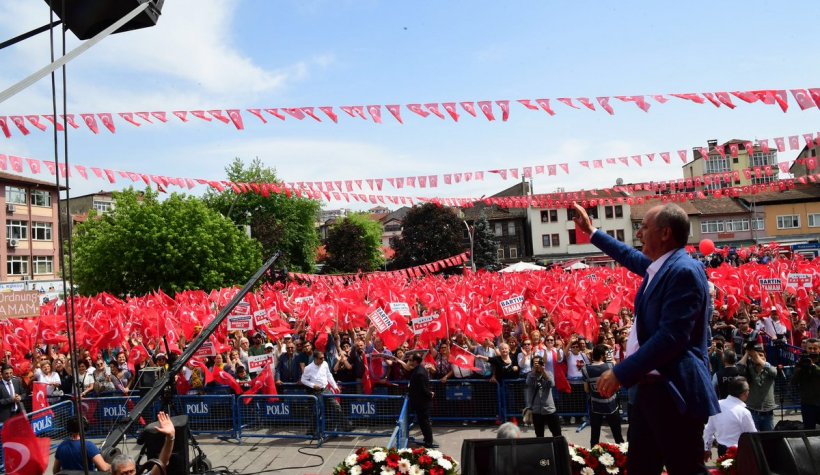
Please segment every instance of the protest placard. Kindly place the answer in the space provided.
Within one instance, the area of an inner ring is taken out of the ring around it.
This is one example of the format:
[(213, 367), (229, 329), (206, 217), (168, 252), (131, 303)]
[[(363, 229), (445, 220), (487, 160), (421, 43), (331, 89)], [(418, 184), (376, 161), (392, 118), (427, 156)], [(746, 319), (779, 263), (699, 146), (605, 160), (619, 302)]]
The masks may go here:
[(392, 326), (394, 322), (390, 319), (383, 309), (379, 307), (375, 311), (368, 315), (368, 317), (376, 328), (376, 330), (380, 333), (385, 331)]
[(501, 300), (500, 305), (501, 309), (504, 316), (509, 316), (521, 311), (523, 307), (524, 297), (522, 296), (518, 296), (502, 301)]
[(767, 278), (765, 279), (760, 279), (759, 282), (762, 291), (767, 292), (779, 292), (783, 290), (783, 286), (781, 278)]

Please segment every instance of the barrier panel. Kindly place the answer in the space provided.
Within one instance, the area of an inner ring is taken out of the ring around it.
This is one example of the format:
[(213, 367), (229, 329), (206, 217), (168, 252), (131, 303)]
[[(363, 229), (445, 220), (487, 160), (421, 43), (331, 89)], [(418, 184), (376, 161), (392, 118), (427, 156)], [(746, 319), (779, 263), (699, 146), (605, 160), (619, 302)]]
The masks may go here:
[[(74, 409), (73, 404), (69, 401), (65, 401), (38, 411), (29, 413), (26, 416), (29, 421), (36, 436), (38, 437), (51, 439), (51, 448), (53, 449), (68, 437), (66, 426), (67, 421), (74, 416)], [(0, 449), (0, 469), (4, 470), (4, 464), (3, 451)], [(0, 423), (0, 435), (1, 437), (3, 424)], [(3, 441), (0, 437), (0, 447)]]
[(499, 389), (500, 385), (485, 379), (453, 379), (444, 384), (438, 381), (431, 381), (431, 389), (435, 393), (430, 418), (434, 421), (496, 421), (501, 413)]
[(799, 390), (797, 386), (791, 384), (791, 379), (794, 372), (794, 366), (785, 366), (776, 377), (774, 390), (775, 394), (775, 403), (779, 406), (786, 410), (800, 410), (801, 405), (800, 400)]
[[(88, 429), (84, 435), (88, 438), (104, 438), (117, 423), (125, 419), (128, 414), (139, 400), (136, 396), (121, 396), (115, 397), (83, 398), (81, 403), (82, 413), (88, 422)], [(156, 420), (156, 407), (149, 407), (142, 413), (142, 419), (129, 430), (129, 435), (135, 436), (143, 426)]]
[(253, 437), (263, 437), (309, 439), (315, 438), (319, 432), (318, 416), (319, 412), (319, 399), (312, 395), (281, 394), (276, 396), (264, 395), (241, 396), (237, 398), (236, 404), (237, 422), (236, 430), (238, 439)]
[(320, 401), (321, 425), (321, 430), (324, 435), (379, 435), (390, 436), (400, 417), (405, 398), (401, 396), (381, 395), (323, 394)]
[(409, 436), (409, 401), (405, 397), (402, 407), (396, 426), (387, 445), (387, 448), (403, 449), (407, 447)]
[(231, 395), (183, 395), (175, 397), (172, 401), (175, 415), (188, 415), (189, 421), (189, 428), (193, 434), (207, 433), (223, 437), (236, 437), (236, 430), (235, 397)]

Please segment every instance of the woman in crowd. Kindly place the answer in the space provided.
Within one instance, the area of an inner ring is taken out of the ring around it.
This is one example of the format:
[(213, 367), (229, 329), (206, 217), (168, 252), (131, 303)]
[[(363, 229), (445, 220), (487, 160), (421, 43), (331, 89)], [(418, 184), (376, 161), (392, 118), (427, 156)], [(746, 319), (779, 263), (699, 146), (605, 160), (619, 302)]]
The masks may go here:
[(510, 348), (508, 344), (502, 343), (499, 347), (499, 355), (488, 359), (493, 369), (493, 374), (489, 381), (493, 382), (497, 382), (509, 379), (515, 379), (519, 377), (520, 369), (516, 360), (515, 362), (510, 354)]
[(86, 396), (94, 391), (95, 379), (93, 373), (89, 373), (88, 369), (89, 369), (85, 359), (80, 359), (77, 364), (78, 370), (77, 380), (82, 379), (82, 386), (83, 388), (82, 395)]
[(63, 394), (63, 397), (68, 397), (74, 393), (74, 379), (71, 373), (71, 369), (66, 356), (61, 354), (55, 356), (53, 363), (54, 371), (59, 375), (61, 382), (61, 390)]
[(52, 364), (47, 360), (45, 360), (40, 363), (40, 367), (34, 372), (35, 381), (47, 384), (46, 385), (46, 394), (49, 400), (49, 403), (54, 403), (58, 397), (62, 396), (61, 383), (60, 376), (56, 372), (52, 371)]
[(127, 370), (123, 371), (116, 360), (112, 360), (109, 364), (110, 374), (110, 379), (116, 392), (127, 396), (130, 391), (128, 387), (128, 383)]
[(396, 352), (393, 359), (389, 360), (390, 367), (389, 368), (388, 381), (405, 381), (409, 379), (411, 369), (405, 360), (406, 358), (406, 350), (400, 347)]
[(114, 392), (115, 388), (114, 382), (112, 380), (112, 375), (107, 371), (105, 362), (102, 358), (98, 358), (95, 362), (95, 367), (93, 372), (94, 386), (94, 392), (98, 395)]
[(532, 342), (529, 338), (525, 338), (522, 344), (521, 350), (518, 355), (517, 359), (520, 370), (520, 374), (522, 377), (526, 377), (532, 369), (531, 361), (533, 356)]
[(442, 383), (446, 383), (449, 378), (453, 376), (453, 372), (452, 363), (449, 362), (450, 352), (449, 344), (443, 341), (438, 348), (438, 353), (435, 358), (436, 366), (436, 376), (440, 381)]
[(532, 370), (528, 375), (526, 379), (525, 401), (526, 407), (532, 411), (533, 424), (536, 437), (544, 437), (544, 427), (548, 427), (552, 435), (556, 437), (561, 435), (560, 419), (556, 413), (556, 407), (552, 397), (552, 388), (554, 384), (554, 377), (545, 369), (544, 360), (541, 356), (534, 356), (532, 360)]

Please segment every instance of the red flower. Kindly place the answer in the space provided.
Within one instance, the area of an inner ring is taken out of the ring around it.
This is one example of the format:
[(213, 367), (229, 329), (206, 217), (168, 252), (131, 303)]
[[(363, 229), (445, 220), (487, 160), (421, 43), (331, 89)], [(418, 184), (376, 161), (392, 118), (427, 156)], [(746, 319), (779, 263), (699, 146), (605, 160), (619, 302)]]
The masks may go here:
[(398, 454), (389, 454), (386, 459), (386, 462), (387, 466), (393, 469), (397, 469), (400, 458)]
[(444, 469), (443, 469), (440, 467), (432, 467), (430, 470), (430, 474), (433, 475), (444, 475), (445, 473)]
[(357, 462), (360, 464), (370, 458), (370, 454), (366, 451), (365, 452), (359, 453), (357, 457)]
[(428, 466), (432, 464), (433, 460), (430, 456), (425, 455), (421, 455), (423, 456), (420, 456), (418, 462), (420, 466), (424, 467)]
[(585, 459), (588, 466), (594, 470), (598, 468), (599, 462), (597, 458), (593, 456), (586, 456)]
[(360, 455), (367, 452), (369, 450), (365, 447), (360, 447), (354, 452), (358, 455)]
[(425, 452), (425, 448), (418, 448), (412, 450), (412, 454), (416, 456), (423, 455)]
[(361, 466), (363, 473), (369, 472), (369, 471), (373, 469), (373, 463), (370, 461), (366, 461), (361, 464)]

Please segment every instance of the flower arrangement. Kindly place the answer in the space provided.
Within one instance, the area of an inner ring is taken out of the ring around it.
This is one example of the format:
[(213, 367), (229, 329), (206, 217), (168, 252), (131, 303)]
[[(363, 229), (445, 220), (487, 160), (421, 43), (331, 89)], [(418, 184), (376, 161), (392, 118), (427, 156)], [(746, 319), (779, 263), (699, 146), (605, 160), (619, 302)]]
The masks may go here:
[(367, 448), (361, 446), (334, 469), (334, 475), (394, 475), (398, 474), (419, 475), (456, 475), (458, 463), (450, 457), (437, 450), (423, 448), (411, 449), (389, 449), (381, 447)]
[(716, 471), (721, 475), (737, 475), (737, 467), (735, 463), (735, 459), (737, 455), (737, 447), (733, 446), (727, 449), (727, 452), (716, 460)]
[(609, 475), (622, 474), (626, 472), (628, 443), (614, 444), (600, 443), (589, 449), (569, 444), (569, 451), (573, 475)]

